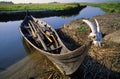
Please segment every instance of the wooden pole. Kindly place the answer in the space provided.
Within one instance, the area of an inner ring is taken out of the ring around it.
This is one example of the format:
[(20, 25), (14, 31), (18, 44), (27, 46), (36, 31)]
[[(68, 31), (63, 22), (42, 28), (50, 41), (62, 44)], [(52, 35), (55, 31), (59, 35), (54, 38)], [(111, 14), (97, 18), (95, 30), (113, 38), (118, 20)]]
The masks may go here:
[(30, 21), (31, 24), (38, 38), (38, 39), (41, 43), (45, 51), (46, 49), (47, 51), (47, 48), (44, 42), (41, 38), (39, 34), (38, 33), (37, 28), (35, 28), (35, 24), (32, 23), (32, 21)]

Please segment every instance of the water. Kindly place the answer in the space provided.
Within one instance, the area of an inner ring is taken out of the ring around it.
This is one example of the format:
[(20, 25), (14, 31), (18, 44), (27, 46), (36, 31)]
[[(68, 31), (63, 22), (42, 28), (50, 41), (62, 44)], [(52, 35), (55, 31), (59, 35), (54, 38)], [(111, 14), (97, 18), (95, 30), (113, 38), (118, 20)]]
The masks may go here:
[(17, 62), (19, 60), (25, 56), (26, 56), (26, 54), (21, 40), (22, 38), (19, 32), (18, 25), (19, 24), (23, 21), (14, 21), (10, 22), (12, 21), (5, 23), (7, 22), (4, 22), (0, 23), (0, 68), (5, 68), (12, 64), (13, 63)]
[[(25, 57), (26, 57), (28, 53), (27, 52), (25, 49), (25, 46), (24, 46), (22, 37), (19, 31), (19, 26), (22, 21), (22, 20), (18, 21), (14, 21), (4, 22), (0, 22), (0, 71), (5, 69), (11, 65), (19, 61)], [(99, 15), (105, 14), (105, 12), (100, 9), (100, 8), (88, 6), (89, 7), (87, 7), (81, 11), (80, 11), (78, 15), (76, 15), (69, 17), (65, 17), (61, 16), (63, 17), (58, 16), (60, 17), (56, 16), (53, 17), (39, 18), (45, 21), (49, 24), (53, 26), (55, 27), (53, 28), (57, 28), (56, 29), (62, 26), (66, 23), (73, 20), (80, 18), (89, 18), (94, 16)]]
[(87, 7), (80, 11), (78, 15), (69, 17), (60, 17), (56, 16), (52, 17), (42, 18), (41, 19), (45, 21), (49, 24), (55, 27), (53, 28), (57, 28), (56, 29), (62, 26), (66, 23), (79, 18), (90, 18), (94, 16), (99, 15), (105, 14), (105, 12), (99, 8), (97, 7), (87, 6)]

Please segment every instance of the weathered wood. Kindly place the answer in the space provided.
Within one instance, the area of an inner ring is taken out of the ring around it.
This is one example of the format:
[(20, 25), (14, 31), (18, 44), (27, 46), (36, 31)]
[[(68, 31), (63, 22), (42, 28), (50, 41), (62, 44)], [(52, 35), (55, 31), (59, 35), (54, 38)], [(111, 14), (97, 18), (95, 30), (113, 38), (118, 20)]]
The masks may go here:
[(39, 41), (42, 45), (45, 51), (46, 49), (47, 51), (47, 48), (45, 44), (38, 33), (40, 32), (38, 31), (37, 30), (32, 22), (30, 21), (31, 24), (36, 34)]
[(36, 35), (33, 29), (29, 23), (28, 24), (31, 30), (31, 33), (34, 39), (36, 36)]
[[(22, 27), (26, 27), (23, 25), (21, 26), (20, 29), (21, 34), (22, 34), (25, 39), (30, 45), (36, 49), (41, 53), (48, 57), (53, 63), (61, 72), (62, 73), (65, 75), (69, 75), (75, 72), (78, 68), (84, 59), (87, 54), (88, 51), (91, 45), (91, 42), (89, 41), (85, 43), (85, 44), (78, 48), (72, 51), (71, 51), (68, 49), (66, 47), (62, 42), (54, 28), (47, 24), (48, 25), (44, 28), (49, 28), (50, 26), (52, 33), (53, 31), (56, 37), (55, 41), (56, 39), (57, 41), (55, 42), (58, 42), (58, 47), (57, 47), (53, 49), (49, 49), (52, 51), (47, 50), (49, 51), (44, 51), (44, 49), (48, 49), (44, 47), (44, 48), (43, 50), (40, 46), (36, 46), (36, 44), (34, 44), (34, 40), (32, 40), (26, 37), (25, 35), (28, 34), (29, 36), (28, 32), (22, 32), (25, 31), (21, 28)], [(38, 20), (32, 16), (29, 16), (29, 18), (33, 19), (31, 21), (32, 25), (33, 23), (32, 27), (35, 27), (36, 32), (38, 35), (41, 32), (43, 32), (44, 35), (44, 33), (40, 27), (41, 26), (42, 26), (44, 25), (39, 23), (43, 23), (46, 24), (46, 23), (40, 20)], [(41, 45), (44, 46), (42, 43), (44, 42), (48, 42), (47, 41), (43, 41), (45, 40), (41, 39), (40, 34), (39, 36), (40, 37), (39, 39), (41, 40)], [(26, 18), (24, 20), (28, 20), (27, 18), (28, 16), (26, 16)], [(39, 22), (36, 22), (37, 21)]]

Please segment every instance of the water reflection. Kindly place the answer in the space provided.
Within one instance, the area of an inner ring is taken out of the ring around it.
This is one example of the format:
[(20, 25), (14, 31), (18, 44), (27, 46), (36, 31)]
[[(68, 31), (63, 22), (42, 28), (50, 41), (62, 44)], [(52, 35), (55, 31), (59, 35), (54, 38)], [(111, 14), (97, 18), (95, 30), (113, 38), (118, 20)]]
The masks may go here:
[[(88, 7), (84, 7), (78, 10), (73, 11), (68, 13), (69, 12), (65, 13), (64, 12), (62, 13), (57, 12), (59, 13), (52, 13), (52, 14), (48, 12), (50, 11), (46, 12), (42, 12), (44, 13), (39, 12), (37, 13), (38, 12), (34, 13), (36, 12), (31, 13), (34, 17), (41, 18), (47, 18), (56, 17), (60, 17), (65, 19), (66, 18), (75, 18), (73, 19), (82, 18), (88, 18), (98, 15), (105, 14), (105, 12), (99, 8), (98, 7), (86, 6)], [(14, 13), (15, 14), (7, 16), (3, 15), (0, 15), (0, 22), (14, 21), (19, 20), (23, 20), (26, 14), (26, 12), (22, 12), (24, 13), (18, 15)]]
[[(29, 13), (35, 17), (41, 18), (45, 17), (58, 16), (68, 16), (77, 15), (81, 9), (82, 9), (87, 6), (82, 6), (79, 8), (74, 9), (74, 12), (73, 10), (69, 10), (65, 11), (67, 10), (61, 11), (63, 10), (57, 11), (52, 10), (54, 11), (51, 10), (47, 11), (34, 11), (36, 12), (32, 11), (29, 11)], [(26, 12), (24, 11), (22, 12), (18, 12), (4, 13), (0, 13), (0, 21), (3, 22), (12, 21), (25, 19), (23, 18), (26, 16)]]
[(90, 18), (97, 15), (102, 15), (106, 13), (101, 9), (97, 7), (87, 6), (87, 7), (83, 9), (80, 13), (81, 14), (76, 17), (83, 18)]
[(86, 8), (82, 9), (79, 13), (79, 14), (74, 16), (74, 15), (70, 17), (63, 17), (59, 16), (49, 17), (39, 18), (45, 21), (49, 24), (55, 27), (53, 28), (57, 28), (56, 29), (62, 26), (66, 23), (71, 22), (69, 21), (75, 20), (81, 18), (90, 18), (94, 16), (99, 15), (105, 14), (105, 12), (99, 8), (97, 7), (87, 6)]
[(14, 63), (18, 62), (19, 60), (26, 56), (26, 54), (23, 46), (21, 40), (21, 34), (19, 33), (18, 26), (19, 25), (21, 21), (17, 21), (11, 22), (11, 21), (9, 22), (5, 23), (7, 22), (0, 23), (0, 68), (5, 68), (5, 69)]
[(25, 79), (29, 79), (34, 78), (32, 79), (41, 78), (48, 79), (52, 73), (53, 75), (50, 79), (54, 79), (55, 78), (51, 78), (54, 76), (58, 77), (62, 77), (62, 76), (57, 70), (51, 62), (52, 61), (50, 61), (46, 58), (47, 57), (43, 55), (31, 46), (23, 39), (23, 44), (28, 55), (29, 56), (27, 56), (15, 64), (11, 66), (7, 69), (1, 73), (0, 74), (0, 78), (5, 79), (12, 79), (10, 78), (15, 79), (19, 79), (17, 78)]

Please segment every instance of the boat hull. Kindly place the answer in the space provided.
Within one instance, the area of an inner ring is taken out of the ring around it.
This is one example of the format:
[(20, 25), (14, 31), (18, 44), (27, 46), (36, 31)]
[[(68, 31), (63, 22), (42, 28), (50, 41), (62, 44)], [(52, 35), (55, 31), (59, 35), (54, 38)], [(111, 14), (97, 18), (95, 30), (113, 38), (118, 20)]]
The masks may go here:
[(48, 57), (52, 62), (59, 70), (59, 71), (65, 75), (69, 75), (73, 73), (77, 70), (87, 54), (89, 49), (91, 45), (91, 42), (90, 41), (80, 47), (75, 50), (71, 51), (67, 49), (60, 39), (56, 31), (54, 30), (60, 44), (61, 44), (62, 48), (61, 53), (59, 54), (55, 54), (45, 51), (41, 49), (32, 42), (31, 39), (27, 37), (23, 29), (21, 28), (25, 26), (20, 26), (20, 31), (24, 39), (33, 47), (41, 53)]

